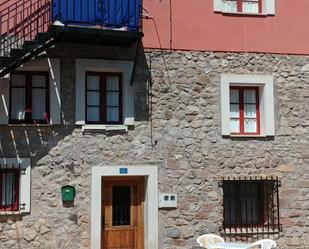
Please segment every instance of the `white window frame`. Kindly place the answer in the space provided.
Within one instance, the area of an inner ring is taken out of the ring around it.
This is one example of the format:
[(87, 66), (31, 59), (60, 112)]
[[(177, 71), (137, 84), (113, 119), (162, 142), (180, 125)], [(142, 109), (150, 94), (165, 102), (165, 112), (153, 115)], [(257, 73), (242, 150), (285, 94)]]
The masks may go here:
[(3, 167), (5, 164), (7, 169), (16, 168), (16, 166), (20, 165), (20, 169), (21, 171), (20, 175), (19, 190), (19, 203), (24, 205), (23, 209), (20, 206), (18, 211), (0, 211), (0, 215), (16, 214), (25, 213), (30, 213), (31, 207), (30, 203), (31, 201), (31, 159), (29, 158), (0, 158), (0, 163)]
[[(50, 125), (61, 124), (61, 110), (60, 87), (60, 59), (56, 58), (39, 58), (35, 60), (29, 61), (20, 67), (15, 71), (36, 71), (49, 72), (49, 91), (50, 121)], [(10, 112), (9, 108), (10, 98), (10, 81), (9, 79), (10, 75), (7, 75), (7, 77), (0, 79), (0, 124), (9, 124), (9, 114)], [(20, 124), (22, 125), (33, 126), (33, 124)], [(14, 124), (14, 126), (18, 126), (18, 124)]]
[[(132, 61), (119, 61), (111, 60), (89, 59), (76, 59), (75, 63), (76, 65), (76, 70), (75, 74), (76, 78), (76, 90), (75, 97), (76, 101), (75, 118), (75, 125), (81, 125), (83, 132), (88, 131), (96, 131), (103, 130), (107, 131), (118, 130), (128, 130), (128, 127), (134, 126), (134, 86), (130, 86), (130, 80), (132, 75), (134, 62)], [(86, 88), (85, 90), (86, 82), (86, 71), (97, 72), (111, 72), (122, 73), (122, 77), (123, 87), (122, 85), (123, 93), (122, 109), (123, 111), (123, 120), (122, 124), (118, 125), (90, 124), (86, 124), (85, 110), (86, 106), (85, 100)]]
[[(262, 13), (254, 13), (236, 12), (228, 12), (228, 13), (237, 14), (255, 15), (275, 15), (275, 0), (262, 0)], [(222, 0), (213, 0), (214, 7), (214, 11), (217, 12), (219, 12), (226, 13), (226, 12), (223, 11), (223, 5)]]
[[(232, 74), (222, 74), (221, 77), (221, 118), (221, 126), (222, 136), (252, 137), (258, 137), (275, 136), (274, 106), (274, 79), (273, 75), (254, 75)], [(230, 126), (230, 86), (255, 87), (259, 87), (259, 93), (260, 101), (259, 99), (260, 121), (260, 135), (231, 135)]]

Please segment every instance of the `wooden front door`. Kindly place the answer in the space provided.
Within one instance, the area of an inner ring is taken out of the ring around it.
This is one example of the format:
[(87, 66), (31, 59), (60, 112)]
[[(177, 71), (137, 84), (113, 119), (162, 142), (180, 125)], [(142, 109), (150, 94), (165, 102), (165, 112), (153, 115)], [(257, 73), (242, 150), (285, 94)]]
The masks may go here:
[(102, 249), (144, 249), (144, 177), (129, 177), (127, 178), (103, 178), (102, 191)]

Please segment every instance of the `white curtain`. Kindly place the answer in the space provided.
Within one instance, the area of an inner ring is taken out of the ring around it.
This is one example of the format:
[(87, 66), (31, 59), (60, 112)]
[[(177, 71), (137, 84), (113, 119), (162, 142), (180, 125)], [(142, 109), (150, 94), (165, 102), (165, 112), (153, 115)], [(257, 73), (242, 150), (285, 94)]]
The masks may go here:
[(15, 180), (14, 173), (6, 173), (2, 174), (2, 205), (10, 205), (14, 203), (14, 194)]
[(258, 13), (259, 11), (258, 5), (258, 1), (254, 0), (250, 1), (247, 1), (242, 3), (242, 9), (244, 13)]
[(99, 91), (88, 91), (87, 94), (87, 105), (92, 105), (99, 106), (100, 104), (100, 96)]
[(100, 111), (99, 107), (87, 107), (87, 121), (93, 122), (97, 122), (100, 121)]
[(117, 76), (107, 76), (106, 79), (106, 90), (109, 91), (118, 91), (119, 89), (119, 77)]
[(11, 91), (11, 117), (12, 119), (21, 120), (25, 119), (25, 88), (12, 88)]
[(99, 90), (99, 86), (100, 80), (99, 76), (93, 75), (88, 75), (87, 78), (87, 89), (90, 90)]
[(107, 107), (106, 112), (106, 118), (107, 122), (119, 122), (119, 108), (117, 107)]
[(223, 7), (223, 12), (237, 12), (237, 1), (235, 0), (224, 0), (222, 1), (223, 5), (222, 3)]
[(42, 120), (45, 118), (46, 104), (46, 89), (34, 88), (32, 90), (32, 119), (35, 119)]
[(256, 90), (252, 89), (247, 89), (245, 90), (244, 91), (244, 119), (245, 117), (244, 124), (244, 131), (250, 133), (258, 132), (257, 131), (257, 121), (256, 102)]
[(235, 89), (230, 89), (230, 119), (230, 131), (233, 133), (239, 133), (240, 131), (240, 124), (239, 117), (240, 119), (239, 104), (239, 90)]
[(33, 75), (32, 78), (32, 87), (46, 87), (46, 76), (44, 75)]

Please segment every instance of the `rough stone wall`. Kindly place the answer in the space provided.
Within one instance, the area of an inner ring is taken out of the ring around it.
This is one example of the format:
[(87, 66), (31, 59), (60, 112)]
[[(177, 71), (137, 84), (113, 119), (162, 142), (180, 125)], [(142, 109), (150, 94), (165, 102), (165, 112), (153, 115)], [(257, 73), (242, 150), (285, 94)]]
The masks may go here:
[[(134, 49), (125, 49), (66, 44), (58, 44), (47, 53), (61, 58), (61, 94), (63, 106), (64, 125), (51, 127), (0, 127), (1, 139), (1, 156), (15, 157), (17, 152), (20, 157), (33, 157), (32, 170), (32, 183), (31, 214), (22, 216), (0, 216), (0, 248), (40, 248), (48, 249), (61, 248), (66, 249), (89, 248), (90, 240), (90, 231), (91, 167), (98, 165), (159, 165), (159, 191), (175, 192), (178, 196), (178, 210), (159, 210), (159, 249), (174, 249), (191, 248), (197, 245), (195, 241), (198, 235), (209, 232), (218, 234), (222, 221), (222, 192), (218, 185), (218, 179), (228, 176), (279, 176), (282, 182), (280, 190), (280, 209), (283, 232), (275, 238), (281, 249), (309, 248), (308, 208), (309, 190), (308, 178), (309, 148), (309, 57), (259, 54), (231, 53), (140, 51), (135, 78), (135, 113), (136, 121), (135, 128), (124, 134), (110, 133), (90, 133), (83, 135), (80, 128), (74, 126), (75, 58), (134, 59)], [(222, 73), (265, 74), (273, 73), (275, 78), (276, 136), (272, 139), (252, 139), (222, 138), (220, 122), (220, 77)], [(60, 194), (60, 187), (66, 184), (75, 185), (77, 192), (74, 207), (63, 207)]]

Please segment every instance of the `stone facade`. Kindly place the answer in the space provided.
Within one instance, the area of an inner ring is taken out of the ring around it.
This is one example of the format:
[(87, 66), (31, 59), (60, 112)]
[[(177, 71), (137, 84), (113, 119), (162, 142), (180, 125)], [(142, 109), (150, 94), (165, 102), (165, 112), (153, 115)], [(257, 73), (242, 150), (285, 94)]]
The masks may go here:
[[(81, 128), (74, 125), (75, 81), (75, 58), (134, 59), (135, 53), (134, 49), (89, 46), (73, 44), (58, 44), (47, 51), (47, 55), (61, 58), (61, 93), (63, 112), (63, 125), (48, 127), (28, 127), (0, 126), (2, 157), (32, 157), (32, 170), (31, 215), (0, 216), (0, 248), (40, 248), (48, 249), (61, 248), (65, 249), (90, 248), (90, 211), (91, 189), (91, 168), (99, 164), (110, 165), (157, 165), (159, 169), (159, 191), (175, 192), (178, 196), (178, 208), (174, 210), (159, 210), (159, 249), (194, 248), (197, 235), (209, 232), (218, 234), (223, 219), (222, 210), (222, 191), (218, 185), (218, 180), (228, 176), (279, 176), (282, 184), (280, 191), (280, 212), (284, 231), (275, 237), (281, 249), (309, 248), (309, 231), (307, 219), (309, 215), (309, 186), (308, 182), (309, 142), (309, 57), (266, 54), (163, 51), (154, 50), (140, 51), (134, 76), (135, 96), (135, 128), (125, 133), (90, 133), (82, 134)], [(272, 138), (222, 138), (221, 133), (220, 108), (220, 77), (221, 73), (257, 74), (274, 74), (275, 82), (275, 113), (276, 135)], [(63, 207), (60, 194), (60, 187), (67, 184), (75, 185), (77, 193), (74, 207)]]

